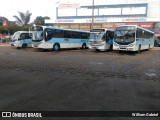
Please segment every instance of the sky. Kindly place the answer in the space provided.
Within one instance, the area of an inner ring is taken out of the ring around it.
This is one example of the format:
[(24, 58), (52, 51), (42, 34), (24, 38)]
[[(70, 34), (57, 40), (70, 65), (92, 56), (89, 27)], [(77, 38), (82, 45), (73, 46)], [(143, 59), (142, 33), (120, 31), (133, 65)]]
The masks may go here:
[(48, 16), (53, 19), (55, 17), (54, 13), (55, 15), (55, 11), (56, 3), (55, 5), (56, 0), (0, 0), (0, 16), (6, 17), (8, 19), (12, 21), (15, 21), (15, 18), (12, 16), (17, 15), (18, 17), (18, 11), (23, 12), (27, 12), (25, 11), (29, 10), (31, 14), (32, 12), (31, 21), (32, 21), (38, 16)]
[[(11, 21), (15, 21), (15, 18), (12, 16), (17, 15), (18, 17), (18, 11), (22, 12), (26, 12), (28, 9), (32, 14), (30, 22), (34, 21), (34, 19), (38, 16), (47, 16), (54, 20), (56, 19), (56, 7), (58, 4), (56, 3), (78, 3), (79, 1), (80, 5), (80, 6), (85, 5), (92, 5), (92, 0), (58, 0), (0, 0), (0, 16), (5, 17)], [(139, 1), (144, 2), (148, 0), (95, 0), (94, 0), (96, 5), (112, 4), (116, 4), (117, 2), (118, 1), (118, 3), (122, 3), (137, 2)]]

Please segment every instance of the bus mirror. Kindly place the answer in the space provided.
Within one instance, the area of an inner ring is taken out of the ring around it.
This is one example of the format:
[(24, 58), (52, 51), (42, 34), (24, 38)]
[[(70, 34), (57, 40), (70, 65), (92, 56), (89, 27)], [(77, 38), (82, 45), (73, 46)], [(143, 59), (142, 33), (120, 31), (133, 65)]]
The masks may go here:
[(46, 32), (45, 31), (46, 39), (48, 37), (48, 33)]
[(45, 35), (47, 39), (48, 35), (48, 34), (46, 30)]
[(32, 33), (29, 33), (29, 35), (32, 39)]
[[(31, 30), (33, 31), (32, 27), (31, 28), (29, 27), (29, 37), (31, 37), (32, 38), (32, 33)], [(31, 29), (31, 30), (30, 30)]]
[(46, 30), (44, 33), (44, 39), (47, 40), (48, 36), (48, 34)]

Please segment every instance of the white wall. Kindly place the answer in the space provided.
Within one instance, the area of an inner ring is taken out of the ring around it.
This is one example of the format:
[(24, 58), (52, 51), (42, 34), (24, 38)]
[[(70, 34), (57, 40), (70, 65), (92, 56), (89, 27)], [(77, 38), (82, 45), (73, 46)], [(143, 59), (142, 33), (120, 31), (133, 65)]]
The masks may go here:
[(160, 0), (148, 0), (148, 18), (154, 18), (158, 20), (159, 22), (160, 20)]
[[(97, 5), (103, 5), (124, 4), (129, 4), (144, 3), (148, 3), (147, 17), (146, 19), (145, 17), (146, 21), (155, 22), (160, 21), (160, 0), (94, 0), (96, 6)], [(116, 15), (121, 13), (121, 12), (119, 8), (114, 9), (114, 10), (111, 8), (106, 8), (104, 9), (100, 9), (99, 12), (100, 15)], [(128, 10), (124, 10), (129, 8), (123, 8), (122, 13), (124, 14), (128, 14), (128, 11), (131, 14), (138, 14), (136, 13), (144, 14), (145, 10), (146, 9), (142, 7), (137, 9), (140, 9), (138, 10), (137, 10), (134, 8)], [(71, 12), (70, 13), (68, 9), (68, 11), (64, 9), (60, 10), (59, 8), (59, 15), (66, 16), (73, 16), (77, 13), (75, 13), (75, 9)], [(82, 9), (81, 11), (79, 8), (78, 12), (78, 16), (84, 15), (91, 15), (92, 13), (91, 9), (85, 10), (87, 9)], [(84, 6), (84, 5), (88, 6), (92, 5), (92, 0), (83, 0), (79, 1), (76, 1), (80, 3), (80, 6)], [(94, 14), (96, 15), (98, 14), (96, 8)], [(123, 18), (111, 18), (117, 20)], [(140, 17), (138, 18), (136, 16), (136, 19), (141, 19)], [(70, 2), (75, 0), (67, 0), (70, 1)], [(120, 22), (122, 20), (120, 20), (116, 22)], [(109, 20), (107, 17), (108, 21), (109, 21), (110, 17)], [(82, 20), (83, 22), (82, 18), (80, 21)]]

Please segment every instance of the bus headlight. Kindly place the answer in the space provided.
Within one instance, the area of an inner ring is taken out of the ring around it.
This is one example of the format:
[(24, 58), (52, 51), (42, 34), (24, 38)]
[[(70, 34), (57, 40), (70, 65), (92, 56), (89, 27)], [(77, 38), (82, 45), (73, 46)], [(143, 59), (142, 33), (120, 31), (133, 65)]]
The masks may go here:
[(103, 43), (102, 41), (100, 45), (105, 45), (106, 44), (105, 40)]
[(114, 44), (113, 42), (114, 46), (118, 47), (120, 45), (114, 42)]
[(135, 44), (136, 43), (132, 43), (127, 46), (132, 47), (135, 45)]

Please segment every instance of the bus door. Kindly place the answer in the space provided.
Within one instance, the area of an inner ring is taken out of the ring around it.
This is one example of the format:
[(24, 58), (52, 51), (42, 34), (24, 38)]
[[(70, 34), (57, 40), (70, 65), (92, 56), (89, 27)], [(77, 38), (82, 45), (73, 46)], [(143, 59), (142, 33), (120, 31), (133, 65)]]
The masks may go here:
[(64, 44), (65, 49), (66, 48), (70, 48), (71, 47), (70, 43), (71, 45), (71, 31), (65, 30), (64, 31), (64, 38), (63, 36), (64, 42), (63, 40)]
[(111, 45), (113, 44), (114, 32), (112, 31), (106, 31), (106, 44)]

